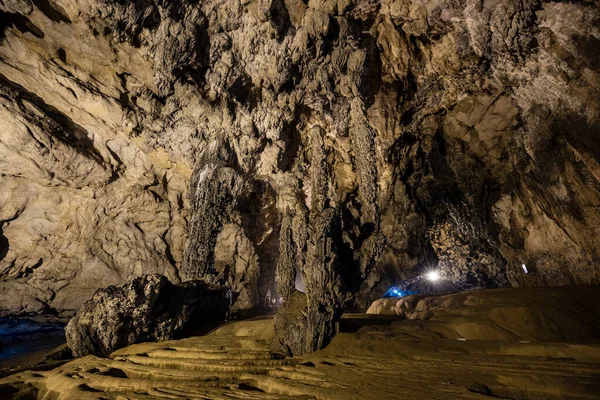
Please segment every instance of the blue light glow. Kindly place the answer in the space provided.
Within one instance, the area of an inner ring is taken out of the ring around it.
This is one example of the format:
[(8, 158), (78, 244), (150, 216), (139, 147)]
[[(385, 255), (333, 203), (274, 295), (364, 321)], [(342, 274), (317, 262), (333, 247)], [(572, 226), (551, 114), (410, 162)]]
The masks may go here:
[(394, 287), (389, 288), (387, 292), (385, 293), (384, 297), (403, 297), (408, 294), (404, 292), (397, 287), (393, 286)]

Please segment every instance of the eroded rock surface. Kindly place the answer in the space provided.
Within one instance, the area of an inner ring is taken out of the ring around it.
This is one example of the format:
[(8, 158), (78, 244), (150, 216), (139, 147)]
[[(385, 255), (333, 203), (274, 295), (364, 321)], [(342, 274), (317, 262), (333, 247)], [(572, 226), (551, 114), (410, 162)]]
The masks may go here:
[(398, 298), (391, 297), (378, 299), (372, 303), (366, 312), (367, 314), (388, 315), (395, 315), (403, 317), (408, 317), (413, 312), (420, 301), (427, 297), (426, 295), (411, 295)]
[[(91, 356), (76, 359), (53, 369), (39, 367), (0, 378), (0, 396), (48, 399), (100, 399), (113, 398), (144, 399), (169, 397), (175, 399), (307, 399), (326, 400), (406, 398), (413, 399), (481, 399), (485, 397), (541, 399), (581, 399), (596, 398), (600, 385), (600, 357), (597, 339), (598, 314), (591, 318), (589, 310), (600, 310), (599, 291), (596, 287), (512, 288), (461, 293), (429, 302), (428, 309), (434, 311), (435, 317), (407, 322), (395, 318), (347, 313), (342, 319), (346, 327), (361, 326), (360, 331), (340, 332), (324, 350), (291, 358), (270, 351), (269, 343), (273, 337), (273, 320), (267, 317), (231, 322), (205, 335), (158, 343), (140, 343), (121, 349), (106, 358)], [(556, 317), (561, 314), (571, 316), (568, 320)], [(520, 302), (520, 312), (514, 308)]]
[(368, 310), (368, 314), (393, 315), (402, 316), (413, 321), (412, 327), (397, 326), (401, 330), (409, 330), (427, 326), (426, 330), (450, 339), (523, 341), (542, 342), (596, 342), (600, 331), (600, 294), (597, 286), (564, 286), (555, 288), (505, 288), (486, 291), (469, 291), (443, 296), (409, 296), (402, 298), (385, 298), (375, 301)]
[(307, 295), (307, 313), (318, 343), (326, 343), (345, 307), (365, 308), (396, 281), (435, 266), (461, 289), (599, 283), (600, 113), (600, 15), (596, 2), (528, 1), (258, 0), (159, 1), (65, 0), (42, 1), (0, 0), (0, 282), (0, 302), (4, 313), (76, 310), (99, 287), (120, 283), (145, 273), (161, 273), (173, 281), (199, 279), (232, 287), (237, 310), (260, 307), (269, 293), (289, 298), (300, 276)]
[(68, 345), (74, 356), (79, 357), (91, 354), (105, 356), (120, 348), (136, 343), (148, 341), (162, 341), (172, 339), (188, 325), (201, 326), (224, 318), (228, 305), (224, 291), (211, 289), (198, 282), (187, 282), (180, 286), (174, 285), (165, 276), (151, 275), (137, 278), (121, 287), (113, 286), (98, 290), (90, 300), (86, 302), (65, 329)]

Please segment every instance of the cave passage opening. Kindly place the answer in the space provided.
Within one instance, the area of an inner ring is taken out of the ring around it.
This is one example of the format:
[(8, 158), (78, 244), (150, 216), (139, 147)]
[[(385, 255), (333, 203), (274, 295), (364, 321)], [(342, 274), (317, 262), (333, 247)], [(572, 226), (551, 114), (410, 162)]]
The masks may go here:
[(7, 237), (4, 234), (2, 225), (0, 225), (0, 261), (1, 261), (7, 256), (9, 248), (9, 241)]

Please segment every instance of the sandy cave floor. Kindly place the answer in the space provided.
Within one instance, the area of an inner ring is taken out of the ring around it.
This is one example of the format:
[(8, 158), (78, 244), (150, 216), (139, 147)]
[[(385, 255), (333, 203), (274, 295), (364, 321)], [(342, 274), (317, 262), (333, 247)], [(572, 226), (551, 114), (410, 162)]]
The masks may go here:
[[(137, 344), (117, 351), (108, 358), (86, 357), (74, 360), (52, 370), (21, 372), (0, 380), (0, 398), (97, 399), (285, 399), (480, 399), (492, 397), (514, 399), (600, 399), (600, 341), (592, 340), (576, 343), (558, 343), (511, 340), (473, 340), (440, 333), (442, 325), (472, 338), (490, 331), (467, 319), (462, 311), (462, 317), (444, 321), (400, 320), (396, 317), (348, 313), (341, 322), (343, 330), (326, 349), (303, 357), (285, 358), (271, 352), (268, 343), (273, 334), (273, 320), (268, 317), (232, 322), (218, 328), (207, 335), (166, 342)], [(542, 319), (528, 319), (525, 324), (541, 324)], [(497, 322), (501, 325), (507, 317), (501, 315)]]

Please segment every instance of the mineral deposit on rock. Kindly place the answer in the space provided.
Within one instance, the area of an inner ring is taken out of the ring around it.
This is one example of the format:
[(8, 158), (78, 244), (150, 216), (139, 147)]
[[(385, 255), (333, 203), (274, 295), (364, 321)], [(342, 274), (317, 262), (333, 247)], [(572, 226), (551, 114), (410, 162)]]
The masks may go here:
[(85, 303), (65, 329), (68, 346), (76, 357), (92, 354), (105, 356), (120, 348), (136, 343), (148, 341), (163, 341), (172, 339), (187, 326), (192, 325), (197, 326), (224, 319), (227, 304), (223, 290), (213, 290), (198, 282), (188, 282), (180, 286), (174, 285), (164, 276), (152, 275), (137, 278), (122, 287), (113, 286), (98, 290), (90, 300)]
[(288, 0), (124, 1), (107, 0), (0, 0), (0, 312), (6, 314), (42, 312), (73, 313), (99, 288), (128, 281), (144, 274), (160, 274), (175, 282), (198, 279), (232, 288), (235, 311), (263, 307), (268, 293), (288, 299), (302, 280), (308, 321), (316, 344), (327, 343), (344, 308), (364, 309), (395, 282), (433, 266), (462, 289), (600, 283), (600, 190), (600, 13), (596, 1), (518, 1)]

